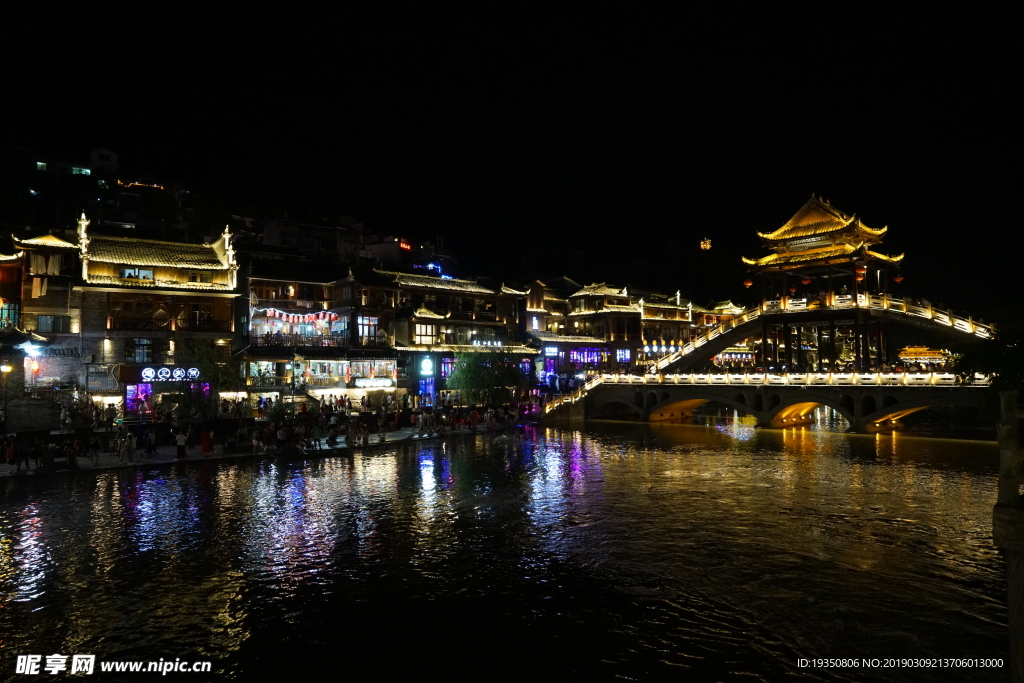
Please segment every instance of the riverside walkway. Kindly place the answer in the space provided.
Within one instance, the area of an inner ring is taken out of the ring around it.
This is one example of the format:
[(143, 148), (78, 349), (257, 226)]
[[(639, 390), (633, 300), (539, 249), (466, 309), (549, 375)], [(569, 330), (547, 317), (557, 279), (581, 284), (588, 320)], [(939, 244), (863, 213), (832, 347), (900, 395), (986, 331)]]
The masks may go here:
[[(502, 426), (492, 429), (480, 428), (476, 430), (468, 429), (448, 433), (444, 437), (438, 432), (423, 433), (408, 427), (384, 433), (382, 441), (379, 434), (371, 434), (367, 444), (327, 447), (324, 439), (320, 440), (322, 448), (318, 450), (306, 448), (301, 456), (295, 452), (284, 454), (276, 452), (254, 454), (247, 450), (235, 450), (225, 453), (222, 444), (216, 444), (212, 453), (202, 454), (198, 445), (188, 451), (185, 460), (178, 460), (176, 445), (161, 445), (156, 447), (156, 454), (143, 457), (141, 448), (137, 449), (134, 463), (119, 460), (116, 453), (101, 451), (97, 465), (93, 466), (87, 454), (77, 457), (77, 467), (69, 467), (62, 462), (55, 466), (45, 466), (37, 469), (30, 456), (30, 467), (26, 469), (23, 462), (20, 473), (14, 464), (0, 463), (0, 479), (11, 479), (20, 477), (72, 472), (96, 471), (188, 463), (233, 460), (256, 457), (292, 459), (301, 457), (310, 458), (332, 455), (344, 455), (385, 446), (451, 436), (499, 433), (511, 428)], [(52, 435), (55, 442), (73, 435), (54, 431)], [(110, 434), (105, 431), (98, 431), (97, 434)]]

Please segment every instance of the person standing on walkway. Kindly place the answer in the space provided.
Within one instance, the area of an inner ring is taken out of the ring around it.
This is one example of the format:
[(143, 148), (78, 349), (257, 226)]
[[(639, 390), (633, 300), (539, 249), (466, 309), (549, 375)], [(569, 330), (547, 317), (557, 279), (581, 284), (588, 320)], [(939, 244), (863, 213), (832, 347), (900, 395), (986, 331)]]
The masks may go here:
[(186, 450), (188, 439), (184, 432), (180, 428), (176, 433), (177, 459), (180, 460), (184, 460), (187, 454)]
[(205, 428), (200, 435), (201, 447), (201, 451), (204, 457), (208, 457), (213, 451), (213, 434), (209, 428)]
[(136, 439), (136, 435), (132, 432), (130, 430), (125, 439), (123, 449), (126, 457), (129, 463), (135, 463)]
[(8, 448), (8, 457), (13, 457), (13, 464), (16, 464), (16, 471), (20, 472), (22, 461), (24, 461), (26, 472), (29, 468), (29, 460), (28, 453), (23, 446), (19, 448), (13, 437), (10, 441)]
[(94, 434), (89, 441), (89, 452), (90, 462), (93, 467), (99, 466), (99, 457), (101, 445), (100, 438), (99, 436)]

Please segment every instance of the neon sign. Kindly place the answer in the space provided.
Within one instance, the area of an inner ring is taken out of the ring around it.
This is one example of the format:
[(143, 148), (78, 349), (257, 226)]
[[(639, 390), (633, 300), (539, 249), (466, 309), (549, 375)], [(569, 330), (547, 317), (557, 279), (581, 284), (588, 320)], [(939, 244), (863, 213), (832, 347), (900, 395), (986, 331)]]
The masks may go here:
[(189, 368), (187, 369), (179, 367), (172, 368), (162, 367), (155, 369), (151, 367), (146, 367), (141, 370), (140, 376), (144, 382), (159, 381), (175, 381), (194, 380), (199, 378), (200, 372), (197, 368)]

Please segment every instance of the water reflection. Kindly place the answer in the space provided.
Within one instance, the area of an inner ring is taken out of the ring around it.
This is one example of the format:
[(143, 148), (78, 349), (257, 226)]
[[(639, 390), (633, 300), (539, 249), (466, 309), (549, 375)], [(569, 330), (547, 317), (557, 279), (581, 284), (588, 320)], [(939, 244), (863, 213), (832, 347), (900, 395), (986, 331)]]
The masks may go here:
[[(497, 657), (522, 633), (531, 633), (531, 652), (567, 674), (659, 678), (681, 672), (723, 680), (734, 675), (770, 679), (793, 675), (794, 653), (832, 657), (867, 652), (881, 656), (1001, 656), (1005, 631), (999, 559), (991, 547), (989, 520), (997, 457), (992, 444), (917, 439), (898, 434), (846, 435), (816, 429), (758, 430), (741, 420), (713, 425), (591, 425), (584, 429), (545, 429), (414, 444), (349, 457), (191, 465), (23, 481), (7, 491), (0, 524), (0, 628), (12, 636), (0, 646), (0, 655), (71, 650), (156, 659), (169, 653), (215, 659), (220, 673), (244, 679), (269, 672), (310, 672), (342, 643), (348, 653), (391, 663), (393, 642), (428, 657), (441, 636), (474, 652)], [(962, 680), (983, 680), (993, 672), (972, 671)], [(899, 680), (926, 680), (926, 675), (903, 671)]]

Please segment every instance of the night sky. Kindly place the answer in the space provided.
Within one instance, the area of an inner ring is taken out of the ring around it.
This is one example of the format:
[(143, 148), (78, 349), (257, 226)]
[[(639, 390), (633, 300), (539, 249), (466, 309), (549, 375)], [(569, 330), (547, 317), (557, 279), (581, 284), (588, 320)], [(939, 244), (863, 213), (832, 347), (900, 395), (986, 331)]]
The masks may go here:
[[(764, 255), (754, 232), (777, 229), (814, 192), (873, 227), (890, 226), (882, 253), (908, 252), (900, 291), (990, 319), (1005, 302), (1019, 297), (1019, 222), (1013, 210), (1019, 174), (1010, 161), (1017, 144), (1010, 132), (1011, 50), (991, 26), (961, 18), (798, 16), (716, 15), (572, 17), (405, 17), (384, 23), (338, 17), (311, 18), (257, 30), (227, 23), (199, 36), (186, 20), (158, 34), (119, 33), (116, 49), (85, 41), (80, 59), (67, 59), (56, 69), (40, 60), (12, 70), (8, 87), (31, 106), (6, 111), (8, 140), (48, 153), (86, 156), (93, 146), (114, 148), (125, 167), (223, 194), (239, 213), (286, 211), (293, 217), (356, 216), (375, 234), (443, 240), (460, 259), (465, 274), (491, 275), (509, 283), (544, 274), (681, 291), (698, 302), (729, 298), (749, 304), (740, 255)], [(697, 247), (704, 236), (714, 241), (710, 253)]]

